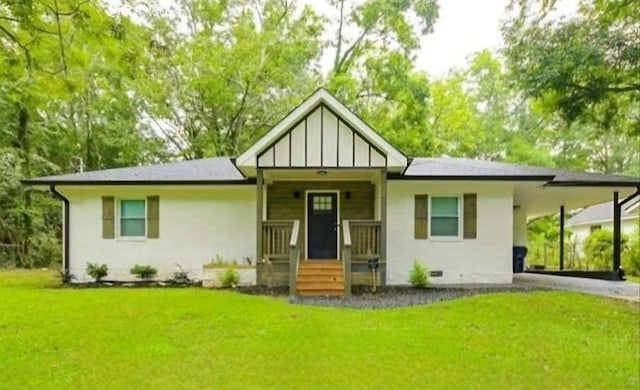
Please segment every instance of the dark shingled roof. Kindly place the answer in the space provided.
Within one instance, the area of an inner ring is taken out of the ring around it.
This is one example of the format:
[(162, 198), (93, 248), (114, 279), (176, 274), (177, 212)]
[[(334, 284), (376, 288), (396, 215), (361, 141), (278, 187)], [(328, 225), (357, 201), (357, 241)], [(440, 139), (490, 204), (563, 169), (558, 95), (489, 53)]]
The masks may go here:
[[(547, 185), (596, 186), (640, 186), (640, 178), (606, 174), (575, 172), (552, 168), (528, 166), (499, 162), (458, 158), (413, 158), (403, 174), (389, 174), (390, 179), (408, 180), (412, 179), (423, 180), (508, 180), (521, 181), (525, 180), (544, 181)], [(217, 157), (204, 159), (183, 161), (146, 166), (110, 169), (97, 171), (41, 177), (23, 180), (28, 184), (226, 184), (244, 184), (255, 183), (255, 179), (248, 179), (236, 168), (234, 159), (227, 157)]]
[[(576, 225), (580, 225), (613, 220), (613, 202), (606, 202), (603, 203), (587, 207), (567, 220), (567, 226)], [(624, 205), (627, 207), (622, 207), (621, 217), (624, 218), (638, 216), (639, 207), (637, 206), (638, 201), (632, 202), (628, 205)]]
[(109, 169), (79, 173), (42, 177), (24, 180), (25, 183), (34, 184), (95, 184), (102, 183), (125, 184), (147, 184), (152, 183), (156, 184), (171, 183), (181, 184), (216, 183), (251, 183), (252, 181), (246, 179), (236, 167), (232, 159), (227, 157), (218, 157), (195, 160), (190, 160), (145, 166)]
[(461, 180), (488, 179), (501, 180), (535, 180), (548, 181), (548, 185), (611, 185), (640, 186), (640, 178), (608, 174), (581, 172), (574, 172), (562, 169), (522, 165), (500, 162), (459, 158), (414, 158), (402, 176), (396, 178), (436, 179)]
[(556, 175), (556, 170), (540, 167), (532, 167), (498, 162), (460, 158), (414, 158), (403, 174), (405, 176), (434, 177), (467, 177), (471, 176), (478, 177), (496, 176), (511, 177), (531, 176), (552, 178)]

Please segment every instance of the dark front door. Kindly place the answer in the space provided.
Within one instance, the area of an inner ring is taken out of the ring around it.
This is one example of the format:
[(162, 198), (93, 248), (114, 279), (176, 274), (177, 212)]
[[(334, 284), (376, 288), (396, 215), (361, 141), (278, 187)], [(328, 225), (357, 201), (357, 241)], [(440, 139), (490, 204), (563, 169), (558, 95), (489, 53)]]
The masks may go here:
[(309, 259), (337, 259), (337, 224), (338, 220), (337, 215), (337, 193), (309, 193), (307, 197), (307, 214), (308, 256)]

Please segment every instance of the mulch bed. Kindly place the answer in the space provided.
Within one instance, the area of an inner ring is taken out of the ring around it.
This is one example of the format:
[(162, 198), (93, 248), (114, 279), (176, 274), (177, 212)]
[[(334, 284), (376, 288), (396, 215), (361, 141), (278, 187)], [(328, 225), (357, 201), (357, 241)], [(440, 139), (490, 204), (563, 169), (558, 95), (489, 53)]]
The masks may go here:
[(58, 287), (69, 288), (108, 288), (113, 287), (136, 288), (173, 288), (196, 287), (200, 287), (203, 282), (196, 282), (188, 284), (182, 283), (178, 283), (171, 281), (114, 281), (105, 280), (98, 282), (76, 283), (78, 282), (63, 284)]

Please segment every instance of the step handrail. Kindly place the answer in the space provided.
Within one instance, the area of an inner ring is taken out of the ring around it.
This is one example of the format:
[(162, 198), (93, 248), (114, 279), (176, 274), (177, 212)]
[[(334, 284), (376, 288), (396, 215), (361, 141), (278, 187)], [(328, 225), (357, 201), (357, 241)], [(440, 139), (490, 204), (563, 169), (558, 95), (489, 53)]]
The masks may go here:
[(343, 220), (342, 224), (343, 240), (342, 258), (343, 262), (344, 280), (344, 296), (351, 296), (351, 254), (352, 248), (350, 222), (349, 220)]
[(297, 276), (300, 251), (299, 238), (300, 224), (300, 220), (293, 220), (291, 235), (289, 243), (290, 250), (289, 251), (289, 292), (291, 296), (295, 295), (296, 291)]

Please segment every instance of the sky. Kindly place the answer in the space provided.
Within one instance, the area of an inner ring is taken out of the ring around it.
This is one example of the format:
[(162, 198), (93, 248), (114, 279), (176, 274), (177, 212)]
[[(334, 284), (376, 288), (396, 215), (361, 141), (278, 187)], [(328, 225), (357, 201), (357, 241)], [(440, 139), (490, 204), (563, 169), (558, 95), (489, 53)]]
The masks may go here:
[[(464, 66), (468, 57), (474, 53), (486, 49), (497, 49), (501, 46), (502, 40), (500, 29), (501, 21), (506, 7), (510, 0), (438, 0), (439, 8), (439, 15), (434, 26), (434, 32), (422, 38), (421, 47), (416, 54), (416, 67), (432, 76), (440, 78), (446, 76), (449, 70), (455, 67), (459, 68)], [(296, 0), (303, 4), (312, 6), (317, 12), (325, 16), (330, 20), (337, 20), (339, 16), (337, 11), (324, 0)], [(333, 50), (328, 50), (324, 53), (326, 57), (321, 60), (322, 68), (328, 70), (332, 64), (331, 58), (334, 54)], [(331, 39), (334, 32), (333, 28), (325, 34), (324, 38)], [(355, 0), (349, 4), (359, 4), (365, 0)]]
[[(434, 32), (422, 39), (422, 47), (418, 54), (416, 66), (433, 76), (442, 77), (446, 75), (450, 69), (463, 67), (468, 62), (467, 58), (484, 49), (495, 51), (499, 50), (502, 46), (501, 26), (510, 0), (439, 0), (440, 12), (434, 27)], [(578, 6), (579, 0), (557, 0), (554, 10), (550, 14), (553, 19), (562, 18), (569, 18), (575, 15)]]
[(484, 49), (497, 50), (502, 46), (502, 38), (500, 30), (501, 20), (509, 0), (439, 0), (440, 7), (439, 16), (434, 27), (434, 33), (430, 34), (422, 39), (422, 46), (417, 54), (416, 67), (435, 77), (445, 76), (450, 69), (463, 67), (466, 63), (469, 56)]
[[(422, 38), (422, 47), (417, 51), (416, 67), (434, 77), (439, 78), (445, 77), (450, 70), (464, 67), (473, 54), (485, 49), (497, 52), (502, 46), (501, 26), (510, 0), (438, 0), (439, 8), (439, 15), (434, 26), (434, 32)], [(557, 0), (556, 9), (552, 14), (554, 18), (572, 15), (575, 11), (579, 0)], [(331, 15), (332, 10), (324, 1), (314, 0), (300, 0), (302, 3), (312, 5), (322, 14)], [(329, 50), (330, 55), (334, 54)]]

